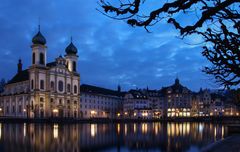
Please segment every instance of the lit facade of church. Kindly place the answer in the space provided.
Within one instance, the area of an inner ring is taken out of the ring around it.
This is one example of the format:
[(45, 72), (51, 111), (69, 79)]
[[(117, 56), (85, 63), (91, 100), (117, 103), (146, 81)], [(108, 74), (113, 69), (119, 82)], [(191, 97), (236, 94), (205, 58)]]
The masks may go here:
[(79, 118), (80, 85), (80, 75), (77, 71), (77, 59), (78, 61), (77, 49), (72, 42), (67, 46), (65, 50), (66, 54), (64, 57), (60, 56), (56, 58), (54, 62), (47, 63), (47, 51), (46, 40), (40, 31), (33, 37), (31, 46), (32, 50), (32, 63), (30, 67), (26, 70), (22, 70), (22, 65), (21, 60), (19, 60), (18, 67), (18, 71), (16, 75), (9, 81), (0, 97), (0, 115), (8, 117), (36, 118), (49, 118), (53, 117), (68, 118)]

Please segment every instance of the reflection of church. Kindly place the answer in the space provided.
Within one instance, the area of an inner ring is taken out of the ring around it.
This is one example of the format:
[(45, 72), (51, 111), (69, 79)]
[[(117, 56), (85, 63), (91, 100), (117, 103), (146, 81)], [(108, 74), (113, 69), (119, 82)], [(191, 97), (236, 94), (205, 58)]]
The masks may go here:
[(65, 50), (66, 54), (63, 58), (62, 56), (57, 57), (55, 61), (47, 64), (47, 51), (46, 40), (40, 31), (33, 37), (32, 42), (32, 65), (27, 69), (22, 71), (22, 65), (21, 60), (19, 60), (18, 67), (18, 71), (16, 75), (11, 79), (5, 87), (5, 91), (1, 94), (0, 99), (0, 113), (2, 116), (19, 117), (45, 118), (52, 117), (79, 117), (80, 86), (80, 75), (77, 71), (77, 62), (78, 58), (77, 53), (77, 49), (72, 42), (69, 44)]

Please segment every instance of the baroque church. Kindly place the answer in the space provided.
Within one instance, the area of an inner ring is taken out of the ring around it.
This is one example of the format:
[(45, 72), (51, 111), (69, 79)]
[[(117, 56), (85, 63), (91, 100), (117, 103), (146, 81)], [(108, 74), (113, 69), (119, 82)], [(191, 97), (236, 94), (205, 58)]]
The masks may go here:
[(17, 66), (18, 68), (16, 75), (9, 81), (5, 87), (4, 92), (0, 96), (0, 116), (12, 117), (31, 118), (50, 118), (54, 117), (61, 118), (79, 118), (80, 84), (80, 75), (77, 71), (77, 59), (78, 61), (77, 49), (72, 42), (66, 47), (65, 51), (66, 53), (64, 57), (60, 56), (56, 58), (54, 62), (47, 63), (47, 51), (46, 38), (41, 34), (40, 27), (38, 32), (32, 39), (32, 43), (31, 47), (32, 51), (31, 57), (32, 65), (27, 69), (23, 70), (21, 61), (20, 59)]

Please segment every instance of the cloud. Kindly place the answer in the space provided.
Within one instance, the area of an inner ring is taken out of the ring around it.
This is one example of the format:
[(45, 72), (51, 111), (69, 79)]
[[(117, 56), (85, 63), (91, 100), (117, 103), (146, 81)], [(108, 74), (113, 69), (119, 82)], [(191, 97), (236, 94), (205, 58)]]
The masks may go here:
[[(85, 1), (73, 0), (65, 1), (61, 0), (57, 1), (51, 0), (32, 1), (24, 0), (20, 1), (16, 0), (9, 1), (3, 0), (0, 7), (0, 30), (1, 36), (0, 47), (0, 76), (9, 79), (16, 73), (17, 65), (17, 60), (22, 57), (24, 68), (30, 67), (31, 50), (30, 46), (33, 35), (37, 33), (38, 18), (40, 18), (41, 26), (41, 31), (47, 40), (48, 50), (48, 61), (51, 61), (61, 54), (63, 55), (66, 47), (70, 42), (70, 37), (73, 36), (73, 41), (78, 49), (79, 61), (78, 65), (81, 76), (81, 83), (87, 83), (115, 89), (119, 83), (125, 90), (137, 87), (147, 87), (157, 89), (173, 83), (177, 75), (183, 84), (194, 90), (198, 90), (199, 87), (210, 87), (208, 78), (201, 72), (202, 66), (206, 65), (207, 61), (201, 56), (201, 47), (198, 45), (190, 45), (185, 43), (197, 43), (201, 41), (198, 36), (184, 41), (178, 38), (178, 33), (170, 24), (158, 24), (152, 29), (152, 33), (147, 33), (143, 28), (133, 28), (129, 26), (123, 21), (119, 21), (108, 18), (95, 10), (98, 7), (96, 1)], [(8, 68), (5, 68), (7, 64)]]

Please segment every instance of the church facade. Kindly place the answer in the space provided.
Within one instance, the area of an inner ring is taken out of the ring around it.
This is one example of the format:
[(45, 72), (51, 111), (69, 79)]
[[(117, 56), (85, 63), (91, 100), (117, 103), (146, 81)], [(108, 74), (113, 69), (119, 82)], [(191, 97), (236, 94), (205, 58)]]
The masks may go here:
[(66, 54), (64, 57), (60, 56), (56, 58), (54, 62), (47, 63), (47, 51), (46, 40), (42, 34), (41, 35), (40, 28), (38, 32), (33, 38), (31, 47), (32, 51), (31, 59), (32, 63), (30, 67), (26, 70), (22, 70), (22, 63), (19, 59), (17, 74), (9, 81), (5, 87), (4, 91), (0, 97), (0, 115), (7, 117), (37, 118), (50, 118), (54, 117), (61, 118), (79, 118), (80, 116), (79, 101), (80, 103), (80, 75), (77, 71), (77, 59), (78, 61), (77, 49), (72, 42), (67, 46), (65, 50)]

